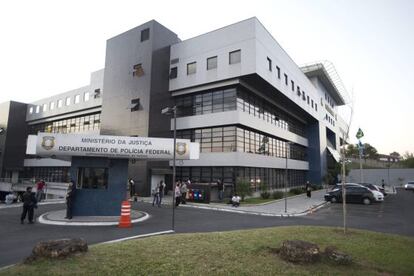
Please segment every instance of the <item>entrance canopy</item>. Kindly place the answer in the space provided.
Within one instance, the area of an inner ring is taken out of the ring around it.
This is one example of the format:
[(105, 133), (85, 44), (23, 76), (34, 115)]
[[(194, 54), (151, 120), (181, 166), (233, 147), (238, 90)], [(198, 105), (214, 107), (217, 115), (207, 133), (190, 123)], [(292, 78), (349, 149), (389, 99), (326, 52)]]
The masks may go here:
[(327, 146), (327, 148), (332, 155), (336, 162), (340, 162), (341, 157), (339, 152), (333, 148), (329, 146)]
[[(76, 134), (39, 133), (36, 135), (29, 135), (28, 138), (26, 153), (41, 156), (79, 156), (102, 157), (126, 159), (141, 159), (172, 160), (174, 152), (174, 139), (166, 138), (135, 137), (121, 136), (92, 135)], [(177, 139), (175, 147), (176, 155), (177, 160), (199, 159), (199, 143), (193, 143), (185, 139)]]

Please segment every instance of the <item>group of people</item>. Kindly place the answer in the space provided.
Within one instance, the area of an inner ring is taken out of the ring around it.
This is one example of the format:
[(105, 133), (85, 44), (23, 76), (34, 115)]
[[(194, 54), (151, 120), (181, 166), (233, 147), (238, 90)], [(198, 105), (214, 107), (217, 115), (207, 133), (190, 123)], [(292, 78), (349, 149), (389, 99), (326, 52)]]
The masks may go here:
[(178, 207), (180, 203), (181, 204), (186, 204), (187, 194), (191, 185), (191, 182), (189, 178), (187, 181), (180, 181), (182, 180), (177, 181), (175, 187), (174, 191), (175, 203), (175, 207)]
[(156, 206), (161, 207), (162, 200), (164, 196), (166, 188), (166, 185), (163, 180), (161, 180), (152, 192), (153, 196), (153, 199), (152, 206), (158, 205)]

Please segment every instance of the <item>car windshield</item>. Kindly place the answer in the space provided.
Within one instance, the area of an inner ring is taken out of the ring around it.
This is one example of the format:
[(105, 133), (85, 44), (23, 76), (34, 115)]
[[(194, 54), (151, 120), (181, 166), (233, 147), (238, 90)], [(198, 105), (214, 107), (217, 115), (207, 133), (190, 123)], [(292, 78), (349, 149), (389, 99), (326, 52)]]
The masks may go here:
[(414, 181), (409, 181), (408, 184), (414, 184)]

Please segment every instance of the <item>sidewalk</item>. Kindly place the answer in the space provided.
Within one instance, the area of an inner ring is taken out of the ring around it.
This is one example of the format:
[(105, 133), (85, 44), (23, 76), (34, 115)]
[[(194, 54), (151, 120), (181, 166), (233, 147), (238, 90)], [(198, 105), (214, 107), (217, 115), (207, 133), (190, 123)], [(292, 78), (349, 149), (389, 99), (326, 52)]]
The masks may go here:
[[(212, 203), (208, 204), (188, 202), (186, 205), (182, 205), (178, 208), (184, 207), (206, 209), (229, 212), (239, 213), (243, 213), (266, 216), (276, 216), (281, 217), (298, 216), (302, 216), (317, 210), (326, 204), (324, 197), (326, 190), (312, 191), (312, 198), (307, 198), (305, 193), (300, 195), (287, 198), (287, 212), (285, 212), (285, 200), (283, 199), (276, 200), (265, 204), (251, 205), (241, 203), (240, 207), (232, 207), (231, 205), (222, 203)], [(172, 200), (171, 196), (164, 196), (162, 204), (166, 204), (171, 205)], [(137, 201), (152, 203), (152, 197), (141, 197)]]

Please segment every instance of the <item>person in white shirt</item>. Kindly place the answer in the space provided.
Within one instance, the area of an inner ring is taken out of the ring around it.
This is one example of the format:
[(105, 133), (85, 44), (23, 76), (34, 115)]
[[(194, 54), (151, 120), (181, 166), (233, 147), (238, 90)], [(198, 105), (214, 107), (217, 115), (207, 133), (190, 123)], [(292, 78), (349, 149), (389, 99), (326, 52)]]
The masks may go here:
[(232, 204), (233, 207), (237, 207), (240, 206), (240, 201), (241, 199), (236, 193), (232, 198), (231, 200)]
[(6, 195), (5, 199), (5, 203), (8, 205), (12, 204), (17, 197), (16, 196), (14, 193), (10, 193)]

